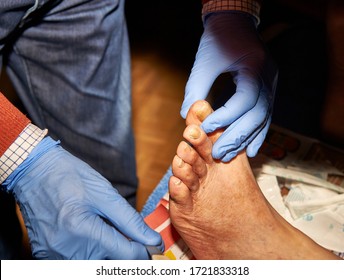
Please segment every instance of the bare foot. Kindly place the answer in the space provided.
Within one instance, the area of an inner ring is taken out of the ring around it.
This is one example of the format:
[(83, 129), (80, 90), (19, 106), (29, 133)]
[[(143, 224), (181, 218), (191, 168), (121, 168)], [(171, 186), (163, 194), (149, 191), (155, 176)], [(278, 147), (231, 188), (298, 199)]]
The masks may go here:
[(186, 121), (188, 125), (183, 134), (186, 141), (181, 142), (177, 149), (177, 154), (173, 160), (172, 167), (173, 175), (169, 181), (170, 201), (170, 214), (172, 222), (197, 259), (311, 259), (336, 258), (336, 256), (319, 246), (284, 220), (270, 205), (260, 191), (252, 172), (245, 152), (241, 153), (229, 163), (225, 163), (214, 160), (211, 156), (212, 143), (217, 139), (219, 133), (209, 136), (198, 126), (204, 118), (212, 111), (208, 103), (201, 101), (194, 104), (190, 111)]

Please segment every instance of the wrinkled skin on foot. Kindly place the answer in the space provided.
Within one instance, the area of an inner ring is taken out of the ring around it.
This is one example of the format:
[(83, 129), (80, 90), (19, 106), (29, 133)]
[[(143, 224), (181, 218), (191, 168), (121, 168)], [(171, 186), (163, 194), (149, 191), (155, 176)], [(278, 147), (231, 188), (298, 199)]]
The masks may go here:
[(169, 185), (170, 197), (170, 214), (172, 222), (197, 259), (313, 259), (336, 258), (336, 256), (319, 246), (284, 220), (268, 203), (259, 188), (252, 172), (245, 152), (241, 153), (231, 161), (227, 163), (214, 160), (211, 155), (212, 144), (222, 132), (220, 131), (208, 136), (199, 126), (203, 119), (213, 111), (206, 101), (198, 101), (190, 110), (186, 120), (187, 126), (183, 135), (186, 141), (182, 141), (179, 145), (172, 166), (173, 175), (170, 179)]

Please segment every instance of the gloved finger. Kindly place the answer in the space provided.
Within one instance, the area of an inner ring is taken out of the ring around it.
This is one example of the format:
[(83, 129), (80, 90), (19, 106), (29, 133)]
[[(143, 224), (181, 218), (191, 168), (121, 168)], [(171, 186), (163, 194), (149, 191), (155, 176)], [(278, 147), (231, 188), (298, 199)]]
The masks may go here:
[[(228, 162), (238, 155), (238, 153), (245, 149), (246, 148), (247, 149), (247, 146), (252, 142), (258, 137), (260, 137), (260, 136), (262, 132), (265, 128), (268, 129), (270, 123), (266, 123), (263, 127), (264, 128), (257, 128), (246, 141), (242, 142), (240, 146), (235, 149), (232, 150), (225, 154), (223, 158), (221, 158), (221, 161), (226, 162)], [(252, 157), (256, 155), (256, 154), (251, 153), (251, 155), (246, 154), (250, 157)], [(247, 150), (246, 151), (247, 154)]]
[[(79, 223), (73, 223), (80, 226), (74, 229), (76, 235), (80, 235), (80, 240), (73, 243), (80, 244), (86, 244), (88, 245), (81, 248), (77, 248), (76, 254), (80, 253), (90, 259), (122, 259), (126, 260), (133, 259), (148, 259), (149, 257), (145, 246), (137, 242), (130, 240), (120, 232), (113, 226), (109, 224), (100, 216), (95, 213), (84, 213), (77, 217), (83, 221)], [(66, 248), (60, 252), (71, 250), (71, 248)], [(80, 242), (81, 238), (85, 238), (85, 243)], [(74, 244), (66, 244), (70, 247)]]
[(269, 116), (270, 111), (268, 103), (264, 96), (261, 95), (255, 107), (248, 112), (239, 119), (225, 130), (224, 132), (214, 144), (212, 153), (214, 158), (221, 159), (228, 153), (232, 151), (237, 150), (243, 144), (247, 145), (250, 138), (257, 130), (260, 131), (265, 124)]
[(103, 224), (103, 228), (102, 233), (99, 240), (102, 240), (102, 247), (107, 249), (108, 256), (103, 259), (124, 259), (122, 260), (138, 259), (142, 260), (147, 259), (150, 257), (144, 245), (136, 241), (130, 240), (119, 232), (112, 226), (107, 224)]
[(255, 106), (259, 97), (259, 92), (260, 84), (256, 78), (251, 74), (247, 71), (241, 71), (240, 74), (235, 76), (235, 80), (237, 85), (236, 89), (236, 93), (221, 107), (214, 112), (205, 119), (201, 126), (206, 133), (210, 133), (216, 130), (230, 125)]
[(140, 243), (148, 245), (162, 246), (163, 242), (161, 236), (147, 225), (144, 221), (142, 216), (121, 196), (116, 193), (112, 193), (113, 189), (111, 185), (110, 189), (104, 188), (105, 193), (99, 193), (98, 198), (98, 202), (97, 207), (103, 216), (120, 231), (129, 238)]
[[(196, 60), (186, 85), (185, 90), (185, 96), (181, 108), (181, 116), (185, 119), (188, 112), (191, 106), (198, 100), (205, 100), (216, 78), (221, 74), (223, 69), (217, 67), (215, 70), (211, 63), (211, 58), (207, 58), (206, 53), (200, 58)], [(213, 69), (211, 72), (209, 69)]]
[[(271, 120), (271, 118), (269, 118), (268, 122), (264, 125), (262, 129), (258, 128), (246, 141), (242, 142), (240, 146), (235, 149), (228, 152), (221, 160), (221, 161), (226, 162), (228, 162), (234, 158), (240, 152), (246, 148), (246, 152), (247, 156), (252, 157), (253, 157), (257, 154), (260, 147), (264, 141), (266, 134), (265, 130), (267, 131), (269, 128)], [(249, 150), (250, 144), (247, 144), (256, 141), (257, 139), (257, 143), (261, 143), (259, 144), (255, 144), (255, 150), (251, 150), (247, 151), (248, 148)]]
[(269, 117), (267, 122), (266, 124), (256, 137), (253, 139), (247, 147), (246, 149), (246, 153), (248, 157), (252, 157), (256, 156), (265, 139), (271, 123), (271, 117)]
[(259, 134), (260, 130), (258, 127), (251, 135), (251, 136), (241, 143), (241, 145), (227, 152), (221, 159), (222, 162), (228, 162), (235, 157), (243, 150), (247, 147), (247, 143), (249, 143), (253, 139)]

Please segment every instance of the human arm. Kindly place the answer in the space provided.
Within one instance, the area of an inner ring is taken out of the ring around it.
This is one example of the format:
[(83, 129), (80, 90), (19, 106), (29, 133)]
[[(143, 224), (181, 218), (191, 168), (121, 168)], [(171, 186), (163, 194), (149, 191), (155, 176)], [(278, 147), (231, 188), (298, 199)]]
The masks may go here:
[[(47, 132), (36, 127), (0, 93), (0, 158), (1, 186), (14, 195), (20, 207), (28, 233), (34, 257), (40, 259), (147, 259), (148, 255), (144, 245), (163, 247), (161, 237), (144, 223), (143, 218), (118, 193), (106, 179), (88, 165), (72, 155), (62, 148), (59, 142), (45, 136)], [(18, 161), (18, 154), (24, 158), (23, 162)]]
[(213, 148), (213, 157), (225, 161), (229, 161), (237, 155), (239, 151), (246, 149), (248, 156), (255, 156), (264, 139), (271, 121), (272, 108), (277, 81), (277, 69), (257, 31), (259, 16), (260, 1), (248, 0), (237, 1), (225, 0), (215, 0), (211, 1), (203, 1), (203, 13), (204, 31), (201, 38), (194, 65), (187, 83), (185, 91), (185, 96), (180, 114), (185, 118), (191, 105), (198, 100), (206, 99), (214, 82), (222, 73), (230, 72), (236, 85), (236, 91), (233, 95), (229, 92), (223, 93), (228, 95), (228, 101), (205, 120), (202, 127), (207, 134), (221, 128), (225, 128), (225, 132), (216, 142)]

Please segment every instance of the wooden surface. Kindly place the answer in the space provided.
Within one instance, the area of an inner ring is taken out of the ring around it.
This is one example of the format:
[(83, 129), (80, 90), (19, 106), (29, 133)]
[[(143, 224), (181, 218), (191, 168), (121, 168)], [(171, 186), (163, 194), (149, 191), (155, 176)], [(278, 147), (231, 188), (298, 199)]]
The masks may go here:
[(184, 95), (185, 85), (193, 63), (203, 29), (201, 14), (201, 1), (184, 1), (178, 0), (171, 3), (159, 0), (153, 0), (148, 2), (131, 0), (126, 0), (126, 14), (132, 57), (133, 126), (136, 138), (137, 170), (139, 181), (137, 207), (140, 211), (149, 195), (162, 178), (171, 163), (184, 129), (184, 123), (179, 113)]
[(141, 210), (148, 197), (157, 185), (170, 165), (175, 154), (176, 148), (181, 139), (185, 124), (179, 113), (184, 94), (184, 90), (187, 77), (187, 73), (181, 70), (159, 55), (152, 53), (132, 53), (132, 81), (133, 103), (133, 124), (136, 142), (137, 167), (137, 171), (139, 179), (139, 184), (137, 204), (137, 209)]

